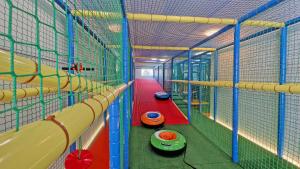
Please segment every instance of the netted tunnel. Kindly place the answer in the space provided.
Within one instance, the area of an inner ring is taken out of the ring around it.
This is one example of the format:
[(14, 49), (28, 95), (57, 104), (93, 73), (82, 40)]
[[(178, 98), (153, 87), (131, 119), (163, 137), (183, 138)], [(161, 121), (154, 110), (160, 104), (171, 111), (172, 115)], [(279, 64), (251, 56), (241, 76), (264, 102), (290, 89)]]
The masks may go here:
[(300, 0), (258, 0), (252, 1), (238, 0), (146, 0), (0, 0), (0, 169), (196, 169), (300, 169), (300, 6)]

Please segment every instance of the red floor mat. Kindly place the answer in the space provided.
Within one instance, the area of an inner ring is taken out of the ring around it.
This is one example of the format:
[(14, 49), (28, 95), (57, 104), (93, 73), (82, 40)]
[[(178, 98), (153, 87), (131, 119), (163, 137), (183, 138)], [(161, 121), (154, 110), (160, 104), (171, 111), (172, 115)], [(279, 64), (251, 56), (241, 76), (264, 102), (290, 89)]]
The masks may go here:
[(163, 90), (159, 84), (159, 83), (154, 80), (142, 79), (136, 79), (135, 81), (134, 92), (134, 104), (132, 120), (132, 125), (135, 126), (141, 125), (140, 120), (141, 115), (146, 112), (149, 111), (158, 111), (162, 113), (165, 117), (166, 121), (165, 120), (165, 124), (188, 124), (188, 121), (181, 111), (180, 111), (172, 101), (171, 99), (162, 101), (154, 99), (154, 93), (159, 91), (163, 91)]
[(105, 125), (107, 126), (103, 129), (101, 131), (95, 139), (95, 140), (92, 144), (89, 149), (92, 153), (94, 158), (94, 160), (90, 168), (88, 169), (109, 169), (109, 131), (108, 124)]

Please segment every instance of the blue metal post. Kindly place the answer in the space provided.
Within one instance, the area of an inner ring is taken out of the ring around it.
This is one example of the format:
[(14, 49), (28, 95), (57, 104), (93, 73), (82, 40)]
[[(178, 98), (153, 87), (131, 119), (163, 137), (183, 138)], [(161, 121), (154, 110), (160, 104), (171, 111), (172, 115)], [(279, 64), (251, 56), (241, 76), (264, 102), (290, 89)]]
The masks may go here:
[[(202, 86), (199, 86), (198, 96), (199, 104), (200, 102), (199, 106), (199, 110), (201, 114), (202, 112)], [(204, 80), (203, 77), (204, 70), (201, 62), (201, 60), (200, 58), (199, 65), (199, 80), (202, 81)]]
[(160, 72), (159, 67), (158, 65), (157, 69), (158, 67), (158, 77), (157, 81), (159, 82), (160, 75), (159, 70)]
[[(129, 96), (128, 92), (129, 88), (128, 88), (124, 91), (123, 104), (123, 115), (124, 135), (124, 165), (124, 169), (128, 169), (129, 155), (129, 112), (128, 108), (129, 100)], [(123, 29), (122, 33), (123, 49), (122, 47), (123, 53), (122, 51), (123, 57), (123, 82), (127, 84), (129, 82), (129, 78), (128, 76), (129, 72), (128, 61), (128, 31), (127, 20), (128, 19), (124, 18), (123, 19), (122, 25), (123, 23), (122, 29)]]
[(119, 97), (117, 97), (109, 107), (108, 111), (109, 111), (110, 116), (109, 121), (109, 140), (110, 158), (110, 169), (118, 169), (122, 168), (120, 166), (120, 123), (119, 119), (120, 115), (119, 108)]
[[(278, 130), (277, 149), (277, 153), (279, 157), (282, 157), (283, 156), (284, 146), (284, 141), (285, 121), (285, 107), (286, 97), (285, 93), (280, 92), (279, 94), (278, 121)], [(286, 26), (282, 28), (281, 28), (280, 47), (280, 76), (279, 83), (282, 84), (286, 83), (286, 66), (287, 46), (287, 28)]]
[(163, 77), (162, 84), (163, 82), (162, 87), (164, 91), (165, 89), (165, 64), (163, 62), (162, 66), (163, 72)]
[[(215, 85), (214, 90), (214, 95), (213, 110), (213, 114), (214, 112), (213, 117), (215, 123), (217, 119), (217, 101), (218, 93), (218, 89)], [(218, 79), (218, 53), (217, 49), (214, 53), (214, 81), (217, 81)]]
[[(74, 71), (70, 69), (74, 63), (74, 36), (73, 21), (73, 17), (71, 13), (69, 11), (67, 14), (68, 36), (69, 38), (68, 41), (69, 54), (68, 63), (68, 69), (69, 67), (68, 73), (73, 74), (74, 74)], [(75, 101), (74, 92), (68, 92), (68, 106), (75, 104)], [(74, 142), (70, 147), (70, 152), (72, 152), (76, 150), (76, 142)]]
[(232, 159), (234, 163), (238, 163), (239, 158), (238, 155), (238, 108), (239, 102), (238, 104), (239, 96), (239, 89), (236, 87), (235, 86), (238, 82), (239, 84), (239, 74), (240, 46), (240, 23), (238, 22), (235, 27), (234, 38), (234, 47), (233, 66), (233, 106), (232, 125)]
[[(133, 85), (134, 87), (133, 83), (130, 87), (130, 105), (129, 103), (130, 109), (129, 108), (130, 112), (130, 124), (133, 124), (131, 123), (132, 121), (132, 117), (131, 119), (132, 115), (131, 114), (133, 110), (132, 104), (133, 102)], [(130, 53), (129, 51), (130, 58), (129, 65), (130, 69), (129, 67), (130, 73), (130, 78), (129, 78), (131, 82), (133, 79), (133, 64), (132, 60), (133, 62), (132, 58), (133, 60), (132, 55), (132, 49), (130, 46)]]
[(192, 94), (191, 85), (190, 80), (191, 82), (191, 61), (192, 53), (190, 49), (188, 52), (188, 121), (191, 122), (191, 100)]
[[(107, 50), (108, 49), (104, 48), (104, 52), (103, 63), (103, 80), (106, 81), (107, 81)], [(105, 110), (103, 114), (104, 122), (105, 127), (107, 125), (106, 121), (107, 115), (107, 110)]]
[[(174, 80), (173, 77), (174, 79), (174, 74), (173, 70), (174, 66), (173, 68), (174, 60), (172, 57), (171, 62), (171, 78), (169, 79)], [(171, 80), (170, 84), (171, 82), (171, 92), (170, 90), (171, 94), (171, 98), (173, 98), (173, 83)]]

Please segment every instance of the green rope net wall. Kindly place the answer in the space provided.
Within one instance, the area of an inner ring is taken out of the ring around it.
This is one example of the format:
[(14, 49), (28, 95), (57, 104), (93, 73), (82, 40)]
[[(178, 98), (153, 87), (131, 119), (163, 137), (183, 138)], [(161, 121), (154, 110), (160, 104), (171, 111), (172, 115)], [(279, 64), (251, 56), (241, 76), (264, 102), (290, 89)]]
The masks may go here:
[[(111, 16), (100, 18), (93, 16), (86, 17), (82, 15), (75, 16), (72, 23), (73, 29), (74, 57), (74, 66), (70, 62), (72, 54), (69, 48), (70, 33), (67, 13), (53, 0), (6, 0), (0, 3), (0, 50), (9, 53), (9, 60), (14, 62), (11, 62), (9, 71), (3, 71), (0, 68), (0, 93), (5, 90), (12, 91), (12, 99), (8, 101), (0, 101), (0, 133), (5, 132), (12, 129), (19, 130), (21, 126), (41, 119), (45, 119), (47, 116), (68, 106), (68, 97), (74, 96), (73, 104), (78, 103), (85, 99), (97, 94), (95, 91), (99, 91), (106, 90), (106, 85), (112, 86), (116, 86), (123, 83), (122, 36), (122, 17), (115, 17)], [(71, 0), (64, 3), (72, 10), (95, 10), (113, 12), (122, 16), (122, 8), (119, 0), (76, 1)], [(63, 89), (60, 82), (67, 77), (59, 73), (63, 69), (66, 71), (73, 68), (74, 76), (70, 76), (70, 88), (72, 88), (72, 78), (79, 77), (80, 89), (73, 93)], [(14, 73), (18, 70), (17, 63), (13, 60), (16, 56), (28, 59), (28, 62), (35, 61), (38, 70), (29, 74), (25, 73)], [(95, 121), (87, 131), (79, 138), (77, 146), (82, 147), (87, 145), (91, 136), (97, 131), (99, 125), (104, 121), (104, 117), (95, 120)], [(19, 97), (17, 91), (28, 88), (33, 88), (40, 91), (34, 96), (29, 96)], [(47, 84), (43, 81), (48, 78), (52, 78), (57, 79), (56, 90), (49, 92), (46, 88)], [(63, 166), (64, 158), (68, 151), (67, 151), (49, 168), (58, 168)], [(39, 80), (39, 84), (25, 83), (19, 83), (20, 78), (28, 78), (33, 77)], [(92, 86), (92, 92), (81, 86), (88, 85), (88, 80), (99, 82), (96, 86)], [(41, 71), (42, 64), (48, 66), (53, 69), (52, 73)], [(3, 77), (8, 77), (12, 79), (11, 81), (3, 80)], [(124, 112), (122, 103), (120, 107), (120, 112)], [(121, 96), (120, 102), (123, 103), (123, 97)], [(82, 21), (80, 24), (78, 20)]]
[[(182, 83), (171, 83), (172, 87), (172, 98), (173, 100), (186, 116), (187, 116), (187, 85)], [(184, 57), (178, 57), (173, 59), (173, 69), (172, 74), (173, 72), (172, 80), (183, 80), (187, 78), (186, 74), (187, 70), (186, 61), (187, 63), (187, 57), (183, 56)]]
[[(52, 67), (57, 70), (67, 65), (68, 48), (67, 43), (68, 40), (66, 26), (65, 14), (62, 10), (58, 10), (56, 4), (42, 1), (38, 4), (32, 1), (27, 2), (23, 1), (7, 1), (1, 4), (1, 31), (0, 35), (1, 40), (0, 45), (2, 50), (10, 51), (12, 58), (14, 54), (22, 54), (23, 57), (31, 59), (40, 64), (45, 64)], [(67, 93), (59, 90), (55, 93), (44, 95), (42, 91), (39, 96), (17, 100), (16, 97), (16, 88), (27, 88), (32, 86), (25, 84), (17, 84), (17, 80), (18, 76), (9, 72), (0, 72), (3, 75), (8, 75), (13, 78), (13, 82), (3, 81), (1, 80), (2, 89), (9, 89), (13, 91), (13, 98), (12, 103), (5, 103), (1, 102), (1, 125), (0, 130), (3, 132), (15, 127), (17, 130), (22, 125), (26, 124), (45, 117), (49, 113), (57, 111), (66, 105)], [(33, 74), (22, 74), (21, 77), (31, 77)], [(12, 64), (11, 67), (11, 72), (13, 72), (15, 68)], [(35, 78), (41, 79), (44, 77), (40, 76)], [(57, 74), (49, 75), (50, 76), (57, 76)], [(42, 89), (43, 85), (41, 82), (40, 86)], [(36, 73), (40, 74), (40, 70)]]

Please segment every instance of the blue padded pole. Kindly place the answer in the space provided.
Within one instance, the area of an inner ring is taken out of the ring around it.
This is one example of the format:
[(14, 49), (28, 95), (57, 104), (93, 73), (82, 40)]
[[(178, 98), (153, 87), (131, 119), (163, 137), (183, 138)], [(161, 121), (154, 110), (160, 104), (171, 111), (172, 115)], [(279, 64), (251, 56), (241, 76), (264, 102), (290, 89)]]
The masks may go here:
[[(74, 63), (74, 35), (73, 22), (73, 18), (72, 14), (68, 12), (67, 15), (68, 34), (69, 39), (68, 40), (68, 48), (69, 52), (68, 65), (68, 69), (69, 67), (68, 73), (73, 74), (74, 74), (74, 71), (70, 69)], [(75, 101), (74, 92), (68, 92), (68, 106), (75, 104)], [(70, 152), (72, 152), (76, 150), (76, 142), (74, 142), (70, 147)]]
[[(107, 50), (108, 49), (104, 48), (104, 52), (103, 63), (103, 80), (106, 81), (107, 79)], [(107, 111), (105, 110), (103, 114), (104, 121), (105, 127), (107, 125), (106, 121), (107, 115)]]
[[(129, 115), (128, 105), (129, 103), (129, 97), (128, 90), (130, 89), (126, 88), (124, 92), (123, 107), (123, 115), (124, 135), (124, 161), (123, 159), (124, 165), (124, 169), (128, 169), (129, 163), (128, 165), (129, 159)], [(123, 82), (127, 84), (129, 82), (129, 78), (128, 76), (129, 72), (128, 61), (128, 29), (127, 25), (128, 23), (126, 18), (123, 18), (123, 23), (122, 21), (123, 26), (122, 27), (123, 31), (122, 32), (123, 49), (122, 55), (123, 53)]]
[[(214, 93), (213, 108), (213, 114), (214, 112), (213, 116), (214, 122), (216, 122), (217, 116), (217, 101), (218, 93), (218, 89), (215, 85), (214, 89)], [(217, 49), (214, 53), (214, 81), (217, 81), (218, 79), (218, 53)]]
[[(202, 91), (203, 93), (202, 88), (202, 86), (199, 86), (198, 96), (199, 104), (200, 102), (199, 106), (199, 110), (201, 114), (202, 112), (202, 93), (203, 95)], [(201, 64), (202, 60), (200, 58), (199, 67), (199, 77), (198, 77), (200, 81), (201, 81), (205, 80), (203, 78), (204, 76), (203, 75), (204, 71), (202, 63), (203, 64), (202, 62)]]
[[(285, 93), (280, 92), (279, 94), (278, 121), (278, 130), (277, 149), (277, 153), (279, 157), (282, 157), (283, 156), (284, 146), (284, 141), (285, 121), (285, 109), (286, 97)], [(279, 83), (282, 84), (286, 83), (286, 66), (287, 46), (287, 28), (286, 26), (282, 28), (281, 27), (280, 46), (280, 76)]]
[[(131, 114), (133, 110), (132, 104), (133, 102), (133, 85), (134, 87), (133, 83), (130, 87), (130, 104), (129, 102), (130, 109), (129, 107), (130, 113), (130, 124), (132, 124), (132, 118), (131, 120), (132, 115)], [(131, 82), (133, 79), (133, 66), (132, 62), (133, 64), (132, 60), (133, 62), (132, 58), (133, 60), (132, 55), (132, 49), (130, 46), (130, 53), (129, 51), (130, 58), (129, 56), (130, 60), (129, 63), (130, 63), (129, 65), (130, 69), (129, 67), (130, 73), (130, 78), (129, 78)]]
[(188, 121), (191, 122), (191, 99), (192, 95), (191, 86), (190, 80), (191, 82), (191, 61), (192, 53), (190, 49), (188, 52)]
[(162, 66), (163, 72), (163, 79), (162, 84), (163, 82), (162, 86), (163, 90), (165, 89), (165, 64), (163, 62)]
[(110, 116), (109, 121), (109, 139), (110, 157), (110, 169), (119, 169), (121, 168), (120, 163), (120, 123), (119, 119), (120, 115), (119, 108), (119, 97), (117, 97), (109, 107), (108, 111), (109, 111)]
[(158, 69), (158, 76), (157, 81), (159, 82), (160, 73), (159, 72), (159, 66), (157, 67)]
[[(131, 59), (131, 80), (134, 80), (135, 78), (135, 68), (133, 60), (133, 56), (132, 58), (133, 54), (132, 47), (131, 49), (131, 53), (130, 51)], [(132, 93), (132, 99), (130, 100), (134, 101), (134, 90), (135, 92), (134, 88), (134, 84), (131, 85)]]
[[(174, 61), (173, 57), (171, 60), (171, 80), (174, 80), (173, 77), (174, 79), (174, 74), (173, 70), (174, 66), (173, 67)], [(171, 94), (171, 98), (173, 98), (173, 82), (171, 81), (171, 92), (170, 90)]]
[(234, 47), (233, 66), (233, 105), (232, 124), (232, 160), (234, 163), (238, 163), (239, 160), (238, 155), (238, 108), (239, 102), (238, 104), (239, 96), (239, 89), (235, 86), (238, 82), (239, 84), (239, 74), (240, 46), (240, 23), (237, 23), (235, 27), (234, 38)]

